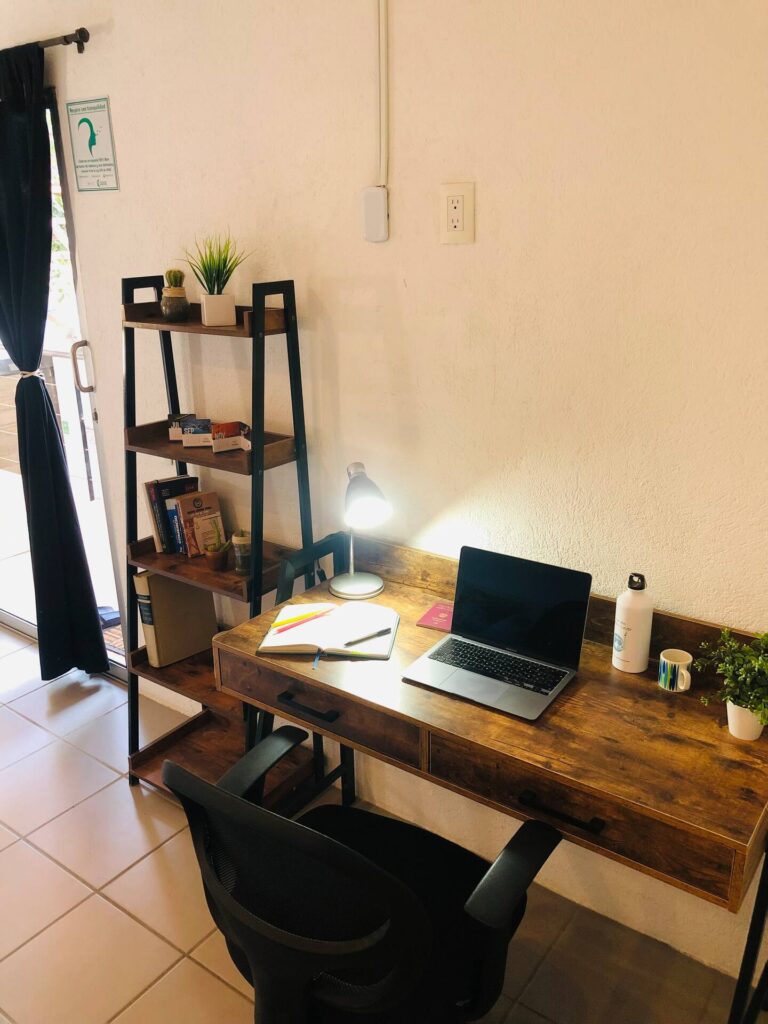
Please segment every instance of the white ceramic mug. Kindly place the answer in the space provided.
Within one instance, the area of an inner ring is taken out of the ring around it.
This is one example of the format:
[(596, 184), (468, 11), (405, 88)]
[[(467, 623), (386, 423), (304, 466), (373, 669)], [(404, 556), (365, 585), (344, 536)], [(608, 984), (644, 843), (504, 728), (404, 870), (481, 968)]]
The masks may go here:
[(666, 649), (660, 653), (658, 684), (660, 688), (670, 691), (679, 692), (689, 690), (691, 683), (690, 667), (694, 657), (685, 651), (677, 649)]

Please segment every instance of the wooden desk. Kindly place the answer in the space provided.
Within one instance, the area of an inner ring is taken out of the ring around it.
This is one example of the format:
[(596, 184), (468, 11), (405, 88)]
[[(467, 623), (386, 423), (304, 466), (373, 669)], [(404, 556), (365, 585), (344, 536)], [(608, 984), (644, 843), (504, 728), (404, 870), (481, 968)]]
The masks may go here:
[[(606, 641), (612, 632), (613, 601), (594, 597), (579, 675), (536, 722), (528, 722), (401, 681), (403, 669), (441, 636), (415, 622), (439, 598), (453, 595), (456, 562), (393, 546), (369, 543), (357, 551), (358, 568), (379, 572), (387, 582), (377, 601), (396, 608), (402, 619), (390, 661), (357, 662), (323, 658), (315, 671), (308, 656), (259, 656), (254, 653), (275, 615), (273, 610), (214, 638), (214, 658), (218, 684), (223, 691), (426, 779), (522, 819), (533, 817), (555, 824), (569, 840), (736, 912), (764, 852), (768, 817), (768, 744), (736, 742), (727, 731), (723, 707), (701, 705), (702, 680), (695, 677), (692, 693), (669, 694), (656, 687), (654, 670), (641, 677), (614, 671)], [(657, 612), (653, 646), (681, 646), (695, 653), (701, 640), (715, 635), (719, 627)], [(294, 600), (333, 600), (324, 584)]]

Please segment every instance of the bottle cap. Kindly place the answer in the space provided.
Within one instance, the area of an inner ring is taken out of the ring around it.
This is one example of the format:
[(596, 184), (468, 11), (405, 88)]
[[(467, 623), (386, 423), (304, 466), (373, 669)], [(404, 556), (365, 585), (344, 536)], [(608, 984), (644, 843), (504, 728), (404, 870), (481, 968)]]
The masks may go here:
[(632, 590), (643, 590), (647, 588), (646, 580), (643, 574), (639, 573), (631, 573), (628, 580), (628, 588)]

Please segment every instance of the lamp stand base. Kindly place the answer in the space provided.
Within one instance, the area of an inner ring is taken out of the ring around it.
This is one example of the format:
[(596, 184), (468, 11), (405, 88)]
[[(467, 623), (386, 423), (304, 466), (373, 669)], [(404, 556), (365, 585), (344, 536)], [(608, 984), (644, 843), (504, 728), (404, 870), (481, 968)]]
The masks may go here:
[(333, 577), (329, 582), (329, 589), (331, 594), (343, 599), (360, 600), (371, 598), (379, 594), (383, 589), (383, 580), (377, 575), (365, 572), (356, 572), (352, 573), (346, 573)]

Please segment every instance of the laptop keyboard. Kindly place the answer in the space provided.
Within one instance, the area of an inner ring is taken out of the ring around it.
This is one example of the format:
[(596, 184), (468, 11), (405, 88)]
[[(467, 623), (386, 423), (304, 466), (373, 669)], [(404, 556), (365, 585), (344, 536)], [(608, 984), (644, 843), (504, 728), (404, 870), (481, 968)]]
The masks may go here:
[(495, 650), (464, 642), (450, 637), (440, 648), (428, 657), (433, 660), (456, 667), (461, 668), (542, 694), (547, 695), (562, 681), (567, 672)]

